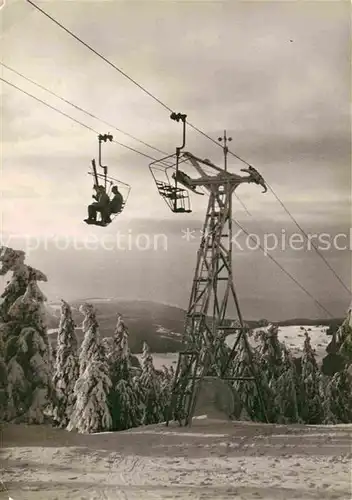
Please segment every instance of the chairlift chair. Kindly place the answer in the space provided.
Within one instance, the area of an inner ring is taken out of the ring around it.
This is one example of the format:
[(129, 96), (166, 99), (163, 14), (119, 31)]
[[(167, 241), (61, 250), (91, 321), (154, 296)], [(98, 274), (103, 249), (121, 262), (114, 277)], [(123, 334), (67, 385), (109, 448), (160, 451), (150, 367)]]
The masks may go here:
[[(121, 209), (118, 213), (109, 215), (112, 222), (116, 217), (122, 213), (126, 205), (131, 189), (130, 185), (112, 177), (101, 174), (97, 174), (97, 178), (106, 181), (106, 185), (107, 187), (106, 191), (109, 197), (111, 196), (111, 190), (114, 185), (117, 186), (123, 198), (123, 202), (121, 208)], [(104, 223), (101, 218), (101, 214), (99, 213), (100, 218), (93, 222), (87, 222), (88, 224), (100, 226), (105, 227), (111, 223)], [(94, 176), (94, 172), (88, 172), (88, 175)]]
[(100, 218), (93, 221), (87, 219), (84, 221), (88, 224), (104, 227), (108, 226), (116, 217), (117, 215), (121, 214), (125, 207), (132, 187), (128, 184), (107, 175), (108, 170), (107, 166), (102, 165), (101, 160), (101, 143), (114, 140), (112, 134), (107, 134), (103, 135), (101, 133), (98, 137), (99, 143), (99, 165), (103, 170), (103, 174), (97, 174), (96, 164), (94, 158), (92, 161), (92, 171), (87, 173), (94, 177), (94, 186), (99, 184), (99, 180), (103, 180), (102, 184), (110, 198), (112, 188), (115, 184), (117, 186), (123, 198), (123, 202), (121, 208), (119, 212), (114, 214), (110, 214), (111, 222), (104, 222), (99, 211)]
[[(158, 191), (172, 212), (177, 213), (188, 213), (192, 212), (188, 190), (184, 188), (178, 187), (176, 181), (173, 179), (172, 174), (177, 172), (179, 163), (186, 161), (186, 159), (182, 159), (177, 162), (177, 154), (173, 154), (158, 160), (156, 160), (149, 164), (149, 168), (157, 187)], [(172, 164), (168, 164), (171, 160)]]
[[(185, 147), (186, 139), (186, 121), (187, 115), (179, 113), (171, 113), (170, 118), (178, 122), (181, 121), (183, 126), (183, 138), (182, 145), (176, 148), (176, 153), (154, 161), (149, 164), (150, 171), (153, 177), (159, 193), (168, 205), (172, 212), (177, 213), (192, 213), (188, 188), (180, 187), (177, 181), (177, 177), (179, 172), (179, 165), (188, 160), (186, 158), (181, 156), (181, 150)], [(171, 174), (172, 171), (174, 175)]]

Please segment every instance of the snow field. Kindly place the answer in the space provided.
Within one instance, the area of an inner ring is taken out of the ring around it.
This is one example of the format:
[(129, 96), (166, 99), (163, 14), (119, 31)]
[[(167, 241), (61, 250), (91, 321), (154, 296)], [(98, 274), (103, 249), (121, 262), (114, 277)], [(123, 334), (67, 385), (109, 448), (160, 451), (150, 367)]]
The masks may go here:
[[(176, 499), (181, 500), (216, 500), (223, 499), (246, 500), (263, 499), (267, 500), (316, 499), (351, 500), (351, 443), (352, 429), (347, 427), (321, 428), (274, 426), (220, 423), (213, 424), (203, 421), (203, 429), (196, 424), (192, 430), (181, 431), (172, 427), (167, 430), (161, 425), (130, 430), (122, 433), (105, 433), (101, 435), (69, 435), (64, 431), (57, 431), (53, 442), (48, 435), (48, 442), (37, 440), (30, 446), (24, 446), (19, 442), (15, 448), (4, 442), (2, 453), (4, 467), (2, 475), (13, 500), (59, 500), (63, 499), (84, 500), (136, 500)], [(72, 440), (72, 446), (68, 445), (67, 439)]]

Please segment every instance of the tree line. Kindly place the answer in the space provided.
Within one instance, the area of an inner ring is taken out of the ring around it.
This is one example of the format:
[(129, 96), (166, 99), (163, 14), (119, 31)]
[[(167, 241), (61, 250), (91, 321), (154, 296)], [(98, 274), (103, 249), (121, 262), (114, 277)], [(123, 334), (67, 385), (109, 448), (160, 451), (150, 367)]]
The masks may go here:
[[(26, 264), (24, 252), (5, 247), (0, 254), (0, 275), (11, 275), (0, 302), (0, 421), (35, 424), (49, 422), (55, 426), (82, 433), (123, 430), (134, 427), (165, 422), (170, 403), (174, 374), (173, 367), (156, 370), (148, 345), (144, 343), (141, 363), (136, 363), (129, 348), (129, 333), (122, 316), (118, 314), (116, 327), (111, 338), (101, 338), (94, 307), (87, 302), (80, 307), (84, 337), (82, 343), (78, 344), (70, 305), (63, 300), (55, 352), (49, 341), (46, 324), (45, 298), (37, 283), (47, 281), (46, 275)], [(311, 343), (309, 329), (304, 330), (303, 354), (300, 359), (294, 358), (289, 350), (278, 338), (278, 327), (273, 325), (255, 331), (257, 346), (249, 351), (244, 342), (240, 342), (229, 367), (231, 377), (251, 377), (248, 356), (252, 358), (259, 388), (251, 382), (236, 380), (230, 383), (238, 405), (238, 419), (284, 423), (328, 424), (352, 422), (352, 328), (350, 314), (339, 328), (334, 340), (335, 351), (343, 361), (338, 371), (328, 376), (323, 372)], [(224, 339), (219, 339), (217, 363), (223, 363), (230, 351)], [(214, 366), (209, 371), (210, 376), (216, 371)]]

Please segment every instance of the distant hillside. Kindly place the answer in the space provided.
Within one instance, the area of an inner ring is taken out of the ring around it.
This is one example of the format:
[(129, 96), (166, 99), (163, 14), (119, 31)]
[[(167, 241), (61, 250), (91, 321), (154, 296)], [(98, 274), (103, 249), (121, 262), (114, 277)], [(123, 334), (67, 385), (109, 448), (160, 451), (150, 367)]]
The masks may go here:
[[(143, 341), (147, 342), (153, 352), (176, 352), (180, 350), (181, 346), (180, 338), (182, 334), (184, 323), (184, 316), (185, 312), (180, 308), (147, 301), (124, 301), (116, 299), (93, 299), (92, 298), (79, 301), (72, 301), (70, 304), (72, 308), (74, 321), (78, 327), (82, 324), (83, 317), (79, 310), (79, 306), (86, 301), (92, 303), (95, 307), (102, 337), (109, 337), (113, 335), (116, 323), (118, 313), (122, 314), (130, 335), (129, 342), (131, 351), (137, 353), (142, 351)], [(53, 329), (57, 328), (59, 323), (60, 309), (60, 304), (48, 304), (48, 328)], [(80, 339), (83, 334), (81, 330), (77, 329), (77, 334)], [(53, 340), (57, 336), (53, 333)]]
[[(147, 342), (153, 353), (179, 352), (181, 345), (181, 337), (184, 329), (185, 311), (177, 307), (149, 301), (110, 299), (89, 298), (71, 302), (74, 320), (78, 328), (82, 323), (83, 317), (78, 308), (84, 301), (92, 303), (95, 307), (102, 337), (112, 337), (115, 327), (118, 312), (122, 314), (130, 334), (130, 347), (133, 354), (142, 352), (143, 341)], [(280, 326), (290, 326), (303, 325), (312, 326), (316, 325), (329, 326), (340, 325), (343, 320), (323, 320), (294, 319), (276, 323)], [(49, 329), (56, 329), (59, 323), (60, 303), (50, 303), (47, 307)], [(252, 329), (258, 327), (258, 321), (246, 321)], [(77, 334), (80, 340), (83, 335), (82, 330), (77, 328)], [(56, 334), (52, 331), (51, 338), (55, 344)]]

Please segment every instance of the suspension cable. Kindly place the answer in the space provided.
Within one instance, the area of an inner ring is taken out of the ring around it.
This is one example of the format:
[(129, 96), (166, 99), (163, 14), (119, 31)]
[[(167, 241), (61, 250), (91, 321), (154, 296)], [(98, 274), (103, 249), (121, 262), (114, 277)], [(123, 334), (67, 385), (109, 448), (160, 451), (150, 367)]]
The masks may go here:
[[(336, 278), (347, 292), (350, 296), (352, 293), (350, 289), (349, 289), (325, 257), (319, 250), (315, 244), (311, 241), (308, 235), (302, 227), (288, 209), (276, 193), (269, 183), (265, 182), (267, 186), (275, 198), (291, 219), (302, 234), (306, 239), (312, 246), (317, 254), (323, 261)], [(249, 167), (254, 168), (252, 165), (242, 158), (234, 153), (230, 151), (227, 152), (245, 164)]]
[(269, 189), (285, 211), (301, 232), (310, 243), (316, 252), (333, 274), (350, 296), (351, 295), (351, 291), (346, 285), (337, 273), (317, 247), (311, 240), (308, 235), (294, 217), (289, 211), (284, 204), (277, 195), (270, 185), (266, 183)]
[[(267, 256), (280, 268), (283, 273), (284, 273), (298, 286), (329, 316), (332, 318), (335, 316), (316, 299), (314, 297), (304, 286), (299, 283), (297, 279), (293, 277), (291, 273), (290, 273), (270, 254), (264, 249), (262, 245), (257, 245), (265, 254)], [(258, 244), (258, 243), (253, 237), (236, 219), (232, 218), (232, 220), (246, 235), (250, 237), (251, 240)]]
[[(131, 82), (135, 85), (142, 91), (163, 107), (167, 110), (172, 113), (174, 111), (170, 107), (158, 98), (120, 68), (108, 59), (102, 54), (80, 38), (80, 37), (67, 28), (56, 19), (41, 8), (35, 3), (31, 0), (25, 0), (30, 4), (36, 9), (53, 22), (73, 38), (80, 43), (114, 69)], [(218, 142), (190, 122), (186, 120), (187, 124), (196, 131), (205, 137), (210, 140), (218, 146), (220, 146)]]
[[(34, 99), (44, 105), (66, 117), (98, 135), (98, 133), (95, 129), (87, 125), (55, 107), (21, 88), (1, 77), (0, 76), (0, 80), (16, 89), (21, 92)], [(151, 156), (136, 149), (119, 142), (114, 139), (113, 138), (113, 142), (129, 150), (145, 157), (152, 160), (157, 161), (156, 159)]]
[(10, 67), (4, 63), (0, 61), (0, 64), (8, 70), (16, 74), (25, 80), (43, 90), (47, 92), (60, 100), (70, 105), (80, 111), (100, 122), (133, 139), (142, 144), (163, 154), (167, 155), (166, 152), (155, 147), (125, 131), (98, 117), (92, 113), (75, 104), (67, 99), (61, 96), (35, 81), (27, 77), (18, 71)]
[(165, 108), (172, 113), (174, 111), (150, 92), (132, 78), (126, 73), (122, 70), (100, 53), (92, 47), (85, 42), (53, 17), (46, 12), (33, 2), (30, 0), (25, 0), (52, 21), (67, 33), (74, 38), (83, 45), (109, 65), (138, 87), (141, 90)]

